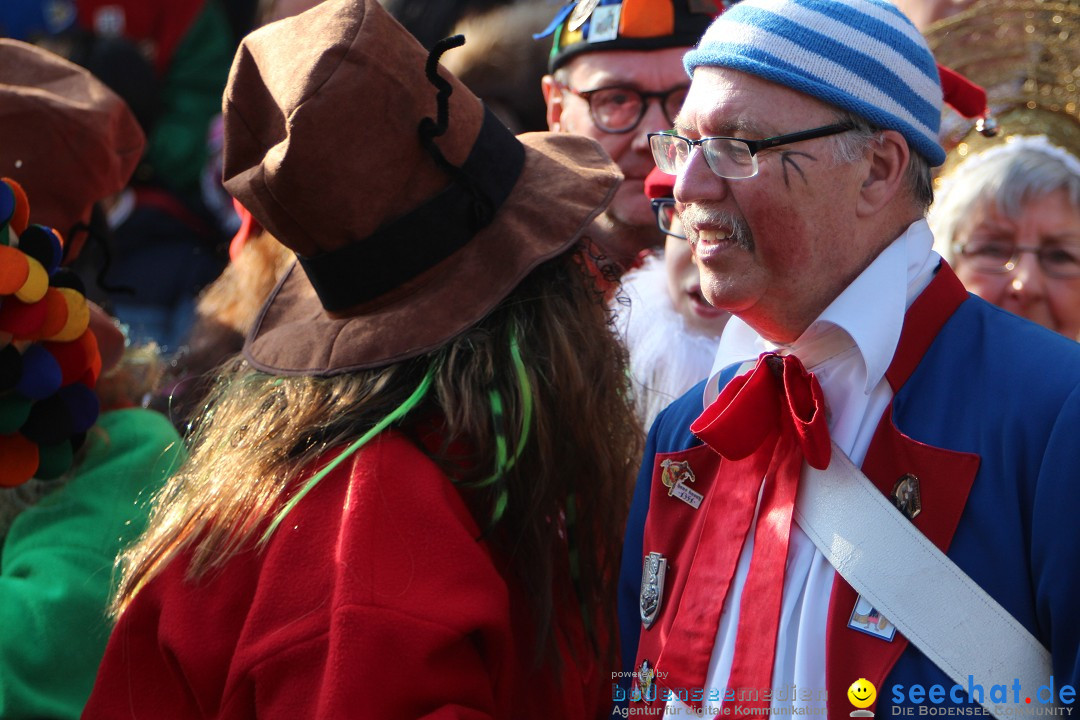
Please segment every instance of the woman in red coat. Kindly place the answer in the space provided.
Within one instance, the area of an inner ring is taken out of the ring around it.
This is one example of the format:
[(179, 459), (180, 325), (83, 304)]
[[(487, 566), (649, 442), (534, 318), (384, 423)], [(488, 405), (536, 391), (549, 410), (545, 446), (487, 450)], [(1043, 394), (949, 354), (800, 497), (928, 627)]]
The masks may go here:
[(149, 530), (122, 556), (117, 623), (84, 718), (578, 718), (607, 716), (614, 653), (611, 602), (627, 489), (639, 450), (623, 352), (612, 333), (608, 311), (583, 258), (589, 224), (611, 199), (621, 177), (598, 145), (584, 138), (543, 133), (513, 137), (437, 60), (454, 39), (428, 54), (373, 0), (329, 0), (308, 13), (265, 27), (247, 38), (236, 57), (225, 99), (226, 185), (266, 229), (300, 257), (269, 298), (240, 358), (225, 370), (190, 438), (191, 458), (158, 499)]

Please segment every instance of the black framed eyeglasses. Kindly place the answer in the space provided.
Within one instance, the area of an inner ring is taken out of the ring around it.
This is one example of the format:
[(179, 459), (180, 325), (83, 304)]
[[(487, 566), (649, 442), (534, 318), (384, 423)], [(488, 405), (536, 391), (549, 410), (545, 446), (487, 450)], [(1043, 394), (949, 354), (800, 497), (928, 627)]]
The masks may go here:
[(758, 171), (757, 154), (766, 149), (838, 134), (854, 129), (850, 124), (833, 124), (817, 128), (758, 140), (728, 137), (709, 137), (693, 140), (671, 132), (653, 133), (648, 134), (652, 154), (658, 168), (664, 173), (676, 175), (682, 171), (688, 161), (694, 146), (701, 146), (709, 169), (720, 177), (728, 179), (744, 179), (754, 177)]
[(681, 108), (689, 89), (688, 85), (679, 86), (663, 92), (645, 92), (632, 87), (620, 86), (603, 87), (586, 91), (578, 91), (563, 84), (563, 89), (586, 100), (588, 104), (593, 122), (602, 131), (613, 134), (619, 134), (631, 132), (639, 125), (647, 110), (649, 101), (654, 99), (659, 102), (665, 117), (669, 123), (674, 124), (674, 120)]
[(952, 250), (955, 254), (964, 258), (971, 268), (977, 271), (990, 274), (1003, 274), (1011, 272), (1016, 268), (1021, 254), (1027, 252), (1036, 254), (1040, 269), (1046, 276), (1058, 279), (1071, 279), (1080, 278), (1080, 245), (1058, 245), (1020, 246), (1007, 241), (975, 239), (965, 243), (955, 243)]
[(675, 207), (675, 200), (672, 198), (659, 198), (651, 200), (651, 205), (657, 220), (658, 228), (665, 234), (680, 239), (687, 239), (683, 228)]

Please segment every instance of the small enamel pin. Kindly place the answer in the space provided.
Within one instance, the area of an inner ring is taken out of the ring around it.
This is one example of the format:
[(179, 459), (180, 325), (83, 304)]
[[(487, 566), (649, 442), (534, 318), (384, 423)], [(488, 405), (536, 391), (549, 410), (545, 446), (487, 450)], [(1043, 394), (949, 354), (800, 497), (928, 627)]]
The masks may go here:
[(691, 489), (687, 483), (696, 482), (696, 478), (687, 461), (676, 461), (666, 458), (661, 464), (661, 481), (668, 489), (668, 497), (673, 496), (686, 503), (695, 509), (699, 508), (703, 499), (703, 495)]
[(571, 31), (579, 30), (593, 12), (598, 4), (599, 0), (579, 0), (570, 15), (567, 21), (567, 29)]
[(644, 659), (635, 672), (636, 692), (631, 691), (631, 701), (652, 700), (655, 696), (651, 693), (656, 675), (655, 670), (648, 660)]
[(892, 498), (895, 506), (906, 516), (911, 520), (918, 516), (922, 510), (921, 495), (919, 481), (915, 475), (908, 473), (897, 480), (892, 491)]
[(643, 626), (646, 630), (650, 628), (659, 613), (663, 600), (664, 584), (666, 573), (667, 561), (661, 553), (650, 552), (644, 559), (639, 601), (640, 616)]
[(897, 629), (868, 602), (860, 595), (857, 600), (848, 623), (848, 627), (873, 636), (891, 643)]

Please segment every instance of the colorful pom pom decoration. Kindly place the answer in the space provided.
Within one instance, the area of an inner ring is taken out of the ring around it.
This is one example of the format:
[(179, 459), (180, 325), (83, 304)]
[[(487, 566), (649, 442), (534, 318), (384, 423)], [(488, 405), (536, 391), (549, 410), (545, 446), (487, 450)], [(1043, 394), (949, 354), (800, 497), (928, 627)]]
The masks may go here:
[(97, 338), (89, 328), (90, 313), (82, 281), (71, 270), (61, 267), (64, 239), (55, 229), (29, 224), (30, 204), (20, 184), (5, 177), (0, 180), (0, 487), (13, 487), (35, 477), (47, 480), (61, 476), (72, 467), (74, 455), (100, 414), (100, 403), (93, 390), (102, 369)]

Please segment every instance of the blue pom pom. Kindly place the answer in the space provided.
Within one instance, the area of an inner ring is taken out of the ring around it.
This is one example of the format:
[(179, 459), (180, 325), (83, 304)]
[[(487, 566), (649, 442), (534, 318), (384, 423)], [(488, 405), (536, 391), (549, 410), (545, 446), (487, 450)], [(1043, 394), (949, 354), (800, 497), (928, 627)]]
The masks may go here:
[(0, 182), (0, 226), (5, 226), (10, 220), (14, 213), (16, 206), (16, 199), (13, 190), (4, 182)]
[(50, 275), (58, 267), (61, 261), (63, 250), (59, 239), (49, 228), (39, 225), (30, 225), (19, 237), (19, 249), (27, 255), (37, 260)]
[(35, 344), (29, 346), (22, 356), (22, 374), (15, 386), (15, 390), (20, 394), (33, 400), (38, 400), (52, 395), (60, 388), (62, 380), (61, 368), (53, 355), (40, 345)]
[(90, 429), (96, 421), (100, 410), (99, 400), (94, 392), (89, 388), (81, 383), (75, 383), (61, 389), (57, 395), (63, 399), (72, 420), (72, 432), (81, 433)]

